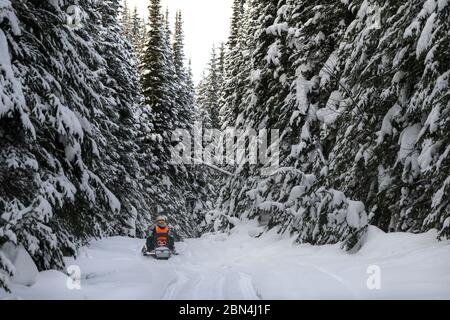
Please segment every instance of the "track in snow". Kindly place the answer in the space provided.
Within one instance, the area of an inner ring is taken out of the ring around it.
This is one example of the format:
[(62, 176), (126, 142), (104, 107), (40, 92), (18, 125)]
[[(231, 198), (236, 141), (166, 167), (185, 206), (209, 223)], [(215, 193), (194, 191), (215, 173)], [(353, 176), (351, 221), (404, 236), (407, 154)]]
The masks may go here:
[[(371, 299), (424, 298), (450, 298), (450, 241), (437, 243), (432, 232), (420, 235), (404, 234), (385, 234), (371, 227), (366, 245), (356, 254), (348, 254), (341, 251), (339, 245), (315, 247), (306, 245), (294, 247), (289, 239), (282, 239), (273, 232), (259, 239), (252, 238), (248, 234), (254, 234), (255, 225), (248, 224), (235, 229), (231, 236), (217, 235), (208, 235), (198, 239), (189, 239), (176, 245), (179, 254), (166, 261), (140, 256), (143, 240), (117, 237), (95, 241), (88, 247), (82, 248), (77, 259), (66, 259), (67, 265), (78, 265), (81, 272), (81, 290), (69, 290), (66, 285), (68, 279), (63, 273), (56, 271), (41, 272), (35, 285), (29, 288), (13, 284), (13, 294), (0, 293), (0, 298), (49, 299), (250, 299), (348, 299), (367, 298)], [(367, 268), (373, 264), (381, 268), (381, 290), (368, 290), (366, 283), (368, 277)]]

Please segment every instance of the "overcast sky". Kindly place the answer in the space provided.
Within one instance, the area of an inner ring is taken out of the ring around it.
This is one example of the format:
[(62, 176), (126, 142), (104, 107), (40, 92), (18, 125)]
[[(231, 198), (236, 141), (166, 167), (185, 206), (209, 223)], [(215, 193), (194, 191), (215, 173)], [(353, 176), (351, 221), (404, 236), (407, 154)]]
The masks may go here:
[[(200, 79), (202, 72), (206, 66), (209, 60), (211, 49), (214, 43), (217, 47), (221, 42), (225, 42), (228, 38), (230, 21), (232, 10), (232, 4), (233, 0), (161, 0), (163, 11), (168, 7), (173, 21), (177, 9), (181, 9), (183, 13), (185, 37), (185, 49), (186, 57), (192, 59), (192, 66), (194, 75), (194, 79), (197, 84)], [(148, 16), (148, 6), (149, 0), (127, 0), (131, 9), (137, 6), (141, 15)]]

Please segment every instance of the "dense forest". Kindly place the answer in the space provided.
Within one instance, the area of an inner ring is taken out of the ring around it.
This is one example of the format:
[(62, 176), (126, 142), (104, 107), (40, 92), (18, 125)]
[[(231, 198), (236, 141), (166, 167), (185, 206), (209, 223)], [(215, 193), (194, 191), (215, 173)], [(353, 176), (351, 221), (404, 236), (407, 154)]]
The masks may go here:
[(215, 210), (209, 213), (216, 226), (227, 229), (235, 217), (257, 218), (269, 228), (297, 234), (297, 242), (319, 244), (342, 242), (344, 248), (357, 250), (369, 223), (387, 231), (423, 232), (433, 228), (439, 229), (439, 237), (443, 239), (450, 237), (450, 117), (450, 91), (449, 86), (450, 66), (449, 7), (447, 1), (332, 1), (281, 1), (235, 0), (230, 35), (226, 52), (214, 53), (207, 73), (199, 88), (198, 105), (210, 111), (213, 122), (236, 128), (278, 128), (280, 132), (280, 168), (271, 175), (262, 175), (264, 167), (243, 162), (232, 170), (233, 176), (224, 177)]
[[(131, 43), (124, 34), (119, 19), (121, 3), (117, 1), (0, 1), (0, 153), (0, 245), (10, 241), (24, 246), (40, 269), (63, 268), (63, 255), (75, 255), (78, 247), (93, 238), (111, 235), (125, 235), (143, 237), (157, 214), (164, 213), (171, 219), (179, 237), (198, 235), (201, 218), (197, 215), (208, 202), (208, 185), (203, 173), (178, 165), (170, 165), (167, 154), (170, 145), (169, 128), (189, 127), (195, 115), (192, 81), (184, 64), (181, 19), (177, 25), (173, 50), (168, 25), (160, 15), (158, 1), (153, 1), (151, 8), (151, 30), (145, 35), (146, 47), (141, 65), (139, 65)], [(5, 286), (6, 275), (13, 271), (10, 262), (0, 250), (0, 286)]]
[[(143, 237), (157, 214), (167, 215), (179, 238), (194, 237), (209, 231), (229, 231), (240, 219), (257, 219), (266, 229), (295, 235), (298, 243), (324, 244), (341, 243), (345, 250), (354, 252), (362, 245), (369, 223), (385, 231), (423, 232), (437, 228), (439, 239), (450, 239), (450, 7), (447, 0), (376, 1), (368, 0), (317, 1), (311, 0), (234, 0), (229, 41), (212, 49), (211, 59), (199, 84), (195, 87), (189, 63), (184, 55), (183, 12), (175, 12), (175, 26), (159, 0), (149, 0), (148, 21), (119, 0), (0, 0), (0, 247), (8, 242), (24, 246), (40, 270), (63, 269), (63, 256), (77, 255), (77, 249), (94, 238), (116, 235)], [(172, 163), (171, 158), (174, 142), (170, 133), (179, 128), (192, 133), (198, 123), (207, 128), (246, 130), (278, 129), (279, 167), (267, 174), (267, 163), (253, 164), (247, 158), (235, 164), (214, 165), (198, 161), (192, 164)], [(0, 288), (7, 288), (7, 279), (15, 267), (0, 250)]]

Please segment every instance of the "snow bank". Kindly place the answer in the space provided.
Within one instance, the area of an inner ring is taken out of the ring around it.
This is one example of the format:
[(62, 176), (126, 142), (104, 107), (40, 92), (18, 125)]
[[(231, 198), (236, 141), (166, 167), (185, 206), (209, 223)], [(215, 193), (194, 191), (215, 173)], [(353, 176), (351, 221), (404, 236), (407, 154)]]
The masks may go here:
[(34, 262), (28, 253), (23, 246), (17, 246), (10, 242), (5, 243), (0, 250), (12, 263), (14, 266), (14, 274), (10, 280), (13, 283), (25, 286), (30, 286), (36, 283), (39, 272)]
[(386, 233), (374, 226), (369, 226), (365, 242), (358, 254), (359, 255), (367, 257), (391, 257), (397, 255), (406, 255), (409, 253), (417, 251), (430, 249), (439, 244), (436, 240), (437, 236), (437, 230), (431, 230), (427, 233), (417, 234), (397, 232), (391, 233)]

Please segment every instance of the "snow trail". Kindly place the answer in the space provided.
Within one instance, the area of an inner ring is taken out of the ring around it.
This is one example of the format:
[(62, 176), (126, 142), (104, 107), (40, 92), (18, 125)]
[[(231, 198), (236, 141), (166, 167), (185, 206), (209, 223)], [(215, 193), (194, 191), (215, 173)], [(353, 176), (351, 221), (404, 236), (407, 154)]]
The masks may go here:
[[(17, 284), (12, 285), (13, 294), (0, 293), (0, 298), (49, 299), (247, 299), (408, 299), (424, 298), (429, 299), (450, 299), (450, 241), (440, 242), (435, 241), (436, 231), (418, 235), (402, 233), (387, 234), (373, 227), (370, 228), (366, 243), (357, 254), (344, 253), (338, 245), (316, 246), (292, 244), (292, 239), (270, 232), (258, 239), (249, 236), (259, 227), (251, 222), (234, 228), (231, 235), (209, 234), (197, 239), (189, 239), (177, 244), (178, 255), (167, 261), (160, 261), (140, 255), (143, 240), (120, 237), (114, 237), (92, 242), (90, 246), (82, 248), (77, 259), (66, 258), (67, 265), (77, 265), (81, 272), (81, 290), (69, 290), (66, 285), (67, 276), (57, 271), (39, 272), (37, 283), (30, 287)], [(381, 287), (378, 291), (367, 288), (368, 266), (380, 266)]]

